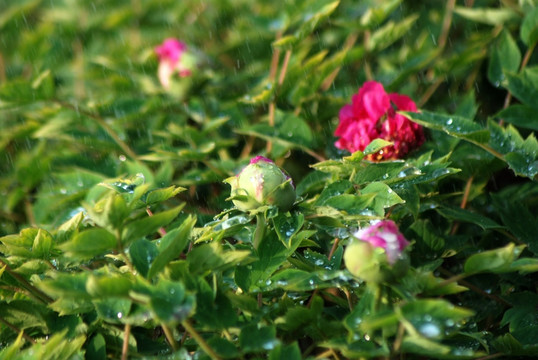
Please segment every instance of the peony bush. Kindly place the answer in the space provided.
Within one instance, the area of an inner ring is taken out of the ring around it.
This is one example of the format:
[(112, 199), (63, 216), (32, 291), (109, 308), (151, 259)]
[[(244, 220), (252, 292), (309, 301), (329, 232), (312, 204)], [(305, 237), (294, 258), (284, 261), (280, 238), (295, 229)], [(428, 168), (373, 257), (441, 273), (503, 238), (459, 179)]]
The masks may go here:
[(302, 0), (293, 2), (241, 1), (52, 1), (0, 2), (0, 305), (0, 359), (531, 359), (538, 356), (538, 298), (536, 291), (538, 264), (538, 211), (537, 72), (538, 12), (535, 0), (447, 2)]

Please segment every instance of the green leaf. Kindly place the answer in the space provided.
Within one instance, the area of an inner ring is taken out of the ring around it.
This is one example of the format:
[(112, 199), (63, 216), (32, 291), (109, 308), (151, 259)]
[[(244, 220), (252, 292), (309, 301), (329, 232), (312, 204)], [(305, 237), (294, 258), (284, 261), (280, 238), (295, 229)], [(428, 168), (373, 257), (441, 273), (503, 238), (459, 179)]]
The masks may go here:
[(30, 82), (26, 80), (15, 80), (3, 82), (0, 88), (0, 101), (7, 102), (11, 102), (21, 104), (35, 102), (37, 101), (50, 99), (54, 94), (54, 82), (50, 70), (46, 70), (40, 74)]
[(89, 275), (86, 284), (86, 289), (89, 295), (95, 298), (104, 298), (113, 297), (126, 296), (133, 286), (133, 284), (129, 277), (118, 274), (107, 274), (102, 276)]
[(174, 282), (162, 279), (153, 290), (151, 288), (149, 307), (152, 312), (158, 321), (173, 326), (181, 322), (190, 316), (194, 309), (195, 300), (193, 296), (187, 293), (183, 284), (178, 282)]
[(480, 144), (487, 143), (489, 139), (489, 131), (481, 126), (481, 125), (463, 117), (434, 113), (422, 110), (420, 113), (401, 112), (407, 117), (423, 126), (433, 129), (443, 131), (452, 136), (470, 141), (471, 142)]
[(165, 201), (175, 196), (179, 193), (186, 190), (185, 188), (173, 186), (169, 186), (171, 187), (161, 189), (157, 189), (149, 191), (142, 199), (146, 204), (148, 206), (160, 203)]
[(451, 349), (450, 347), (429, 339), (416, 335), (408, 335), (403, 337), (402, 344), (402, 349), (407, 352), (418, 354), (426, 356), (430, 356), (439, 358), (443, 358), (449, 354)]
[(291, 344), (287, 345), (279, 344), (273, 349), (269, 353), (269, 360), (301, 360), (302, 358), (300, 349), (296, 341)]
[(132, 303), (131, 300), (125, 298), (109, 297), (104, 299), (94, 300), (93, 303), (95, 307), (97, 313), (100, 318), (105, 321), (117, 324), (121, 323), (123, 318), (128, 316), (131, 308)]
[(538, 105), (536, 99), (538, 96), (538, 66), (528, 67), (519, 73), (507, 72), (505, 73), (507, 81), (506, 86), (509, 91), (519, 100), (525, 105), (538, 109)]
[(494, 221), (484, 216), (474, 212), (467, 210), (453, 207), (439, 206), (435, 210), (440, 214), (446, 218), (463, 222), (467, 222), (475, 224), (479, 226), (484, 230), (493, 229), (500, 229), (505, 228)]
[(305, 7), (302, 18), (304, 21), (296, 32), (295, 34), (299, 41), (310, 35), (317, 27), (320, 23), (324, 21), (335, 11), (339, 4), (340, 0), (329, 2), (322, 0), (316, 0), (311, 2)]
[(213, 242), (209, 244), (204, 244), (194, 247), (187, 255), (187, 260), (191, 274), (205, 274), (212, 272), (220, 271), (234, 266), (248, 258), (250, 251), (246, 250), (236, 250), (224, 251), (221, 245), (217, 242)]
[(386, 48), (404, 36), (414, 24), (419, 17), (418, 13), (409, 16), (397, 23), (390, 21), (379, 29), (372, 33), (372, 34), (368, 39), (366, 43), (366, 49), (371, 52), (376, 51), (380, 51)]
[(513, 10), (509, 8), (472, 8), (456, 6), (454, 10), (455, 13), (469, 20), (480, 23), (484, 23), (490, 25), (496, 26), (497, 25), (502, 25), (507, 22), (514, 20), (518, 18), (518, 14)]
[(258, 251), (258, 259), (246, 265), (236, 266), (235, 273), (235, 282), (244, 292), (259, 291), (259, 289), (266, 286), (266, 282), (271, 276), (286, 260), (295, 250), (295, 248), (286, 248), (274, 232), (270, 232), (261, 242)]
[(240, 357), (239, 352), (235, 345), (230, 341), (226, 339), (216, 336), (214, 336), (207, 341), (208, 345), (220, 356), (225, 359), (234, 359)]
[(473, 274), (483, 272), (502, 273), (514, 271), (512, 264), (519, 256), (525, 247), (525, 245), (516, 246), (515, 244), (511, 243), (502, 248), (486, 251), (472, 255), (468, 258), (464, 265), (464, 272), (468, 274)]
[(89, 360), (98, 360), (106, 358), (106, 345), (104, 337), (99, 333), (93, 336), (85, 347), (86, 352), (84, 357)]
[(304, 216), (301, 212), (296, 215), (288, 216), (285, 214), (280, 214), (272, 219), (274, 226), (276, 232), (280, 240), (289, 248), (291, 245), (293, 238), (299, 231), (302, 227), (304, 223)]
[(392, 206), (398, 204), (404, 203), (404, 201), (387, 185), (381, 182), (374, 182), (369, 184), (360, 191), (364, 195), (373, 195), (373, 204), (368, 206), (372, 207), (376, 215), (383, 216), (384, 214), (384, 209)]
[(172, 209), (138, 220), (134, 220), (126, 225), (122, 233), (122, 243), (126, 244), (132, 241), (154, 233), (160, 228), (168, 224), (178, 216), (184, 205), (183, 204)]
[(115, 236), (105, 229), (99, 228), (92, 228), (84, 231), (78, 234), (70, 241), (60, 245), (60, 248), (70, 255), (76, 257), (87, 259), (110, 252), (118, 246), (118, 242)]
[(129, 254), (134, 267), (142, 276), (146, 277), (152, 263), (157, 256), (159, 252), (154, 242), (149, 241), (145, 239), (138, 239), (131, 244), (129, 248)]
[(153, 277), (164, 269), (169, 262), (177, 258), (185, 248), (190, 238), (190, 234), (196, 222), (196, 218), (189, 216), (184, 221), (179, 228), (173, 230), (167, 233), (160, 241), (158, 252), (150, 267), (147, 275), (148, 279)]
[(376, 195), (375, 193), (370, 193), (362, 195), (345, 194), (333, 196), (325, 201), (325, 205), (332, 207), (350, 214), (359, 214), (364, 213), (369, 206), (373, 203)]
[(517, 44), (510, 34), (507, 30), (503, 30), (500, 35), (492, 51), (488, 68), (488, 78), (494, 86), (499, 87), (505, 79), (505, 72), (517, 72), (521, 61), (521, 56)]
[(523, 345), (532, 344), (538, 344), (538, 312), (537, 308), (538, 304), (538, 299), (536, 294), (526, 292), (516, 294), (518, 297), (517, 301), (512, 308), (508, 309), (504, 314), (500, 326), (504, 326), (508, 324), (510, 333)]
[(538, 41), (538, 8), (535, 7), (534, 9), (527, 13), (526, 13), (520, 28), (520, 35), (521, 39), (529, 48), (535, 46)]
[(507, 122), (520, 127), (533, 130), (538, 132), (538, 117), (536, 109), (530, 106), (518, 104), (515, 104), (503, 109), (494, 116), (501, 119)]
[(239, 337), (239, 342), (240, 346), (244, 352), (252, 352), (269, 351), (276, 347), (279, 343), (279, 341), (276, 337), (276, 328), (273, 326), (258, 326), (256, 323), (251, 325), (248, 325), (242, 328)]

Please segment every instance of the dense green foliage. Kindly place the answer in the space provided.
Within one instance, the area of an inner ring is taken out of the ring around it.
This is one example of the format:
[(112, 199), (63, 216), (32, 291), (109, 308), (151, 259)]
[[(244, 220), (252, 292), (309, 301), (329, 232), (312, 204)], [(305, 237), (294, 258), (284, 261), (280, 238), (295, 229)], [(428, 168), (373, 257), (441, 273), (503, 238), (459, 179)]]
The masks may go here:
[[(0, 0), (0, 359), (209, 358), (269, 359), (344, 358), (413, 359), (423, 358), (538, 357), (538, 143), (532, 131), (538, 130), (538, 8), (535, 0), (402, 1), (304, 0), (297, 1), (197, 0)], [(403, 160), (372, 163), (363, 158), (388, 144), (376, 140), (363, 152), (347, 153), (334, 147), (339, 110), (366, 80), (380, 81), (388, 91), (405, 94), (415, 100), (421, 112), (406, 115), (427, 129), (427, 143)], [(374, 219), (392, 218), (409, 241), (410, 268), (376, 286), (354, 277), (346, 269), (341, 258), (354, 230)], [(225, 179), (235, 175), (257, 154), (271, 158), (292, 176), (299, 197), (288, 213), (267, 205), (249, 214), (234, 208)], [(190, 77), (175, 77), (167, 90), (158, 81), (155, 47), (170, 36), (184, 41), (199, 63)]]

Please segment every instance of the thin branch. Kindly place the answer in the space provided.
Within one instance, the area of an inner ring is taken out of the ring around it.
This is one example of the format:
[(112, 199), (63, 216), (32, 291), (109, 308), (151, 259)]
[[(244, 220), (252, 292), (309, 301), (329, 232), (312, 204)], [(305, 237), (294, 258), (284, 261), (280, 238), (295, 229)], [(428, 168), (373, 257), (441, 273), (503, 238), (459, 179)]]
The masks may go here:
[(445, 13), (442, 26), (441, 32), (438, 39), (437, 46), (442, 49), (445, 47), (448, 37), (452, 21), (453, 13), (455, 6), (456, 0), (448, 0), (446, 4)]
[(33, 212), (32, 203), (29, 201), (31, 200), (26, 199), (24, 202), (24, 207), (26, 216), (29, 222), (32, 227), (36, 227), (37, 225), (35, 217)]
[(136, 153), (128, 146), (106, 122), (106, 121), (97, 114), (87, 111), (78, 108), (78, 107), (66, 102), (57, 100), (56, 103), (65, 108), (71, 109), (97, 122), (126, 154), (134, 161), (138, 161)]
[(43, 292), (34, 286), (30, 283), (23, 277), (17, 273), (2, 259), (0, 259), (0, 264), (3, 264), (5, 266), (5, 270), (22, 285), (25, 289), (29, 291), (37, 298), (41, 301), (46, 304), (48, 303), (52, 303), (54, 300)]
[(175, 339), (174, 338), (172, 330), (166, 325), (162, 324), (161, 325), (166, 338), (173, 350), (175, 351), (179, 350), (179, 346)]
[[(467, 180), (464, 192), (460, 206), (461, 209), (465, 209), (467, 205), (468, 199), (472, 185), (474, 178), (474, 176), (472, 176)], [(459, 227), (460, 222), (455, 222), (453, 226), (451, 231), (451, 235), (454, 235), (457, 231)]]
[(121, 360), (127, 360), (128, 358), (129, 343), (129, 339), (131, 331), (131, 326), (130, 324), (126, 324), (125, 326), (123, 343), (122, 350)]
[[(162, 238), (164, 236), (167, 234), (166, 230), (162, 227), (161, 226), (158, 230), (158, 232)], [(151, 208), (147, 207), (146, 210), (147, 213), (150, 217), (154, 215), (150, 209)]]
[(181, 322), (184, 327), (207, 355), (213, 360), (220, 360), (220, 358), (216, 353), (209, 345), (205, 340), (195, 329), (190, 323), (188, 319)]
[(284, 60), (281, 68), (280, 75), (278, 81), (279, 86), (283, 84), (287, 72), (288, 64), (289, 66), (289, 61), (291, 57), (292, 52), (291, 50), (287, 50), (285, 54)]
[(462, 279), (472, 274), (466, 274), (454, 275), (449, 271), (441, 267), (440, 266), (439, 271), (445, 275), (450, 276), (450, 278), (440, 283), (439, 286), (443, 286), (451, 282), (457, 281), (456, 282), (485, 297), (487, 297), (496, 302), (505, 306), (511, 307), (512, 305), (503, 299), (495, 295), (486, 292), (478, 287), (467, 281)]
[(1, 317), (0, 318), (0, 323), (1, 323), (8, 327), (15, 332), (19, 334), (23, 333), (22, 334), (22, 337), (26, 340), (32, 344), (35, 344), (36, 342), (33, 338), (24, 333), (25, 332), (14, 325), (10, 323)]
[[(322, 91), (326, 91), (331, 85), (340, 71), (342, 67), (343, 66), (340, 66), (337, 68), (332, 72), (326, 78), (322, 83), (321, 88)], [(343, 50), (348, 51), (352, 48), (356, 41), (358, 37), (358, 33), (357, 32), (349, 34), (345, 41), (344, 45)]]

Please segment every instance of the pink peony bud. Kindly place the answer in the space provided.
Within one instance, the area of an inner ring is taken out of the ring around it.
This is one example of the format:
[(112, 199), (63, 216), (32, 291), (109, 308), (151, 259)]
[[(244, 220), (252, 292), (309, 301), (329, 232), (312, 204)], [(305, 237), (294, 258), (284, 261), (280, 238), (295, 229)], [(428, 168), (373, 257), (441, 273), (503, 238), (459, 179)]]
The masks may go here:
[(389, 264), (394, 264), (398, 260), (403, 250), (410, 244), (399, 231), (397, 226), (392, 220), (383, 220), (367, 228), (361, 229), (353, 235), (358, 239), (371, 244), (372, 246), (381, 248), (385, 250)]
[(172, 38), (168, 38), (161, 45), (155, 48), (155, 51), (159, 58), (158, 76), (162, 86), (167, 90), (170, 86), (170, 80), (174, 73), (177, 73), (181, 77), (190, 76), (195, 65), (195, 58), (187, 52), (187, 46), (182, 42)]
[(377, 161), (402, 158), (410, 151), (421, 146), (425, 139), (422, 127), (403, 116), (396, 113), (397, 110), (412, 111), (418, 110), (415, 104), (408, 96), (397, 94), (387, 94), (380, 83), (373, 81), (367, 81), (352, 98), (352, 103), (343, 107), (340, 111), (339, 116), (340, 122), (335, 132), (338, 139), (334, 145), (338, 148), (352, 152), (365, 149), (372, 140), (380, 138), (394, 143), (390, 146), (385, 148), (376, 153), (368, 155), (367, 160)]
[(290, 177), (283, 171), (271, 160), (262, 156), (255, 156), (250, 162), (238, 175), (224, 180), (231, 185), (231, 192), (232, 200), (238, 209), (245, 211), (254, 210), (265, 205), (273, 205), (277, 207), (282, 211), (286, 211), (290, 209), (296, 198), (295, 188)]
[(396, 224), (390, 220), (384, 220), (364, 229), (358, 231), (353, 235), (357, 238), (351, 242), (346, 248), (344, 255), (345, 266), (351, 274), (368, 282), (377, 283), (394, 280), (405, 274), (409, 265), (409, 261), (407, 257), (403, 255), (403, 251), (409, 243), (398, 230)]

